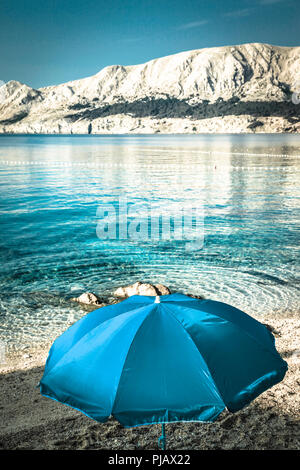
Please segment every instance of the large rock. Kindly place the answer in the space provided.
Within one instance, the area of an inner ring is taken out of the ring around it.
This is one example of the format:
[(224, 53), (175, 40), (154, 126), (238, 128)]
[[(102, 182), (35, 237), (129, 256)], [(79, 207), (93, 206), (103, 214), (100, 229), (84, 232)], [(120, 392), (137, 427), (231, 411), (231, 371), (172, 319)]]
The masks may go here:
[(78, 298), (72, 298), (71, 300), (84, 304), (89, 305), (99, 305), (97, 306), (103, 305), (103, 303), (102, 299), (97, 296), (96, 294), (89, 292), (81, 294)]
[(171, 294), (171, 292), (169, 288), (161, 284), (155, 284), (155, 287), (158, 292), (157, 296), (158, 295), (167, 295)]
[(139, 281), (129, 286), (117, 288), (113, 295), (116, 297), (129, 297), (133, 295), (155, 296), (160, 295), (167, 295), (171, 293), (169, 289), (165, 286), (161, 284), (154, 285), (149, 283), (143, 283)]

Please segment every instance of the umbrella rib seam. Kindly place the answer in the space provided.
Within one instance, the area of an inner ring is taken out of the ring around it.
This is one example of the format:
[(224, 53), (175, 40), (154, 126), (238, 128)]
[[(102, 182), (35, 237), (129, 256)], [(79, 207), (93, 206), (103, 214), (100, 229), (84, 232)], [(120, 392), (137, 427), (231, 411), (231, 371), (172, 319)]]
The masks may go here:
[[(118, 382), (117, 390), (116, 391), (112, 405), (111, 412), (111, 416), (113, 413), (113, 411), (115, 404), (116, 399), (118, 392), (119, 385), (124, 371), (124, 367), (130, 352), (136, 336), (142, 327), (144, 323), (148, 317), (149, 313), (151, 314), (154, 311), (152, 310), (147, 314), (137, 329), (134, 335), (127, 352), (125, 357), (121, 371)], [(155, 311), (157, 308), (156, 306), (156, 308)]]
[(195, 342), (191, 335), (186, 329), (183, 325), (173, 314), (171, 310), (167, 307), (167, 311), (180, 325), (186, 333), (186, 334), (192, 341), (194, 345), (206, 366), (212, 381), (223, 403), (225, 408), (226, 408), (226, 404), (224, 401), (223, 397), (218, 388), (214, 380), (207, 364), (206, 361), (202, 355)]
[[(112, 317), (110, 318), (109, 318), (103, 322), (94, 326), (91, 330), (89, 330), (77, 341), (66, 351), (54, 365), (48, 370), (47, 374), (44, 374), (42, 378), (42, 379), (48, 376), (48, 374), (52, 372), (61, 362), (64, 358), (67, 353), (68, 355), (70, 351), (82, 340), (91, 332), (100, 326), (107, 321), (109, 321), (116, 317)], [(130, 310), (130, 312), (134, 312), (134, 310), (137, 310), (143, 307), (137, 307), (139, 308)], [(126, 311), (121, 314), (120, 315), (128, 313), (128, 311)], [(54, 346), (55, 342), (55, 340), (53, 344), (52, 346)]]
[[(227, 318), (222, 317), (222, 316), (215, 313), (204, 311), (206, 310), (200, 310), (196, 308), (189, 306), (188, 308), (199, 311), (200, 312), (207, 313), (215, 316), (230, 323), (240, 331), (247, 335), (249, 337), (256, 343), (265, 351), (266, 351), (276, 357), (277, 357), (276, 353), (268, 348), (267, 348), (255, 337), (247, 331), (241, 327), (235, 322)], [(255, 319), (251, 317), (250, 318), (259, 324), (262, 324), (259, 322)], [(174, 316), (173, 314), (174, 318), (177, 318)]]

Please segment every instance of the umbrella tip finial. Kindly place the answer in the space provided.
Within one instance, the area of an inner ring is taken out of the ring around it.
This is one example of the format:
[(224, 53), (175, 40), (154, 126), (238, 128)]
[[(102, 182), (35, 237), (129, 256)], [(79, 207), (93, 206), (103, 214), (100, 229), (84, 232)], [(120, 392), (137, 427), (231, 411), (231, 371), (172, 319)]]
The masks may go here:
[(155, 303), (160, 303), (160, 296), (156, 296), (154, 304)]

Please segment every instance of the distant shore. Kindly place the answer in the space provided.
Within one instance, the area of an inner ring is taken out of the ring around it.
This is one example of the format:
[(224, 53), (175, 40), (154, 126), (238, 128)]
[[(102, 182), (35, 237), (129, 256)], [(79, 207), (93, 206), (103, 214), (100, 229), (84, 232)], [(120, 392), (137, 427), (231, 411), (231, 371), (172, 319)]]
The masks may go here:
[[(249, 135), (256, 134), (292, 134), (297, 135), (300, 131), (300, 125), (297, 117), (292, 120), (288, 117), (276, 116), (258, 116), (248, 113), (236, 115), (232, 114), (231, 115), (229, 109), (226, 116), (221, 115), (216, 117), (204, 117), (200, 119), (194, 119), (179, 117), (167, 117), (163, 119), (154, 117), (148, 117), (139, 118), (126, 114), (115, 116), (111, 116), (99, 119), (93, 124), (84, 120), (78, 122), (74, 124), (67, 123), (62, 119), (57, 122), (42, 124), (40, 120), (32, 126), (22, 122), (8, 126), (0, 126), (0, 135), (92, 135), (96, 136), (117, 135), (153, 135), (157, 134), (168, 135), (228, 134), (245, 134)], [(289, 103), (278, 103), (277, 106), (286, 107), (291, 114), (296, 106)], [(263, 103), (266, 107), (269, 103)]]
[[(126, 429), (113, 419), (104, 424), (97, 423), (79, 412), (52, 400), (42, 397), (36, 387), (42, 375), (50, 344), (46, 344), (30, 350), (9, 355), (0, 369), (0, 405), (2, 418), (0, 425), (0, 449), (150, 449), (157, 450), (157, 440), (161, 428), (157, 425)], [(234, 414), (226, 413), (222, 414), (217, 422), (212, 424), (196, 423), (179, 423), (167, 425), (168, 449), (252, 449), (300, 449), (300, 398), (299, 394), (300, 376), (299, 321), (296, 314), (282, 316), (278, 315), (256, 316), (258, 320), (271, 326), (275, 336), (277, 350), (288, 363), (289, 369), (283, 381), (261, 395), (243, 410)]]

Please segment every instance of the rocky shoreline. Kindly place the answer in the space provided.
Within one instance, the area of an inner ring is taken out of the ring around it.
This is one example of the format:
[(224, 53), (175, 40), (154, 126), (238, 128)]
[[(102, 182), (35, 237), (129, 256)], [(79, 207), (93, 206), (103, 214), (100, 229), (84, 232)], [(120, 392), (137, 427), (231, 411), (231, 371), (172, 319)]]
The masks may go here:
[(86, 292), (75, 298), (70, 299), (81, 304), (94, 306), (101, 307), (109, 304), (118, 302), (127, 297), (134, 295), (143, 295), (147, 296), (168, 295), (172, 293), (169, 288), (161, 284), (155, 284), (145, 283), (138, 281), (134, 283), (134, 284), (122, 287), (117, 288), (113, 293), (113, 297), (111, 298), (109, 303), (105, 303), (105, 299), (101, 298), (97, 294), (90, 292)]

